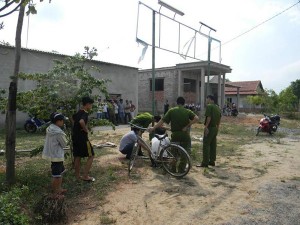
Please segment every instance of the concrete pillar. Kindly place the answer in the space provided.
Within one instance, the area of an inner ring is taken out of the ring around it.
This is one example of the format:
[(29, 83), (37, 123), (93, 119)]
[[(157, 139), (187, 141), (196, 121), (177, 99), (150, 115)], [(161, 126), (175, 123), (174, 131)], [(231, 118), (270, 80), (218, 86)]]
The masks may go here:
[(240, 87), (238, 87), (237, 90), (237, 109), (239, 112), (239, 108), (240, 96)]
[(222, 84), (223, 82), (222, 89), (223, 89), (222, 92), (222, 104), (221, 102), (222, 106), (222, 108), (225, 104), (225, 82), (226, 84), (225, 77), (225, 72), (223, 75), (223, 80)]
[(182, 71), (180, 70), (178, 70), (178, 96), (182, 96)]
[(218, 76), (218, 100), (217, 105), (218, 103), (219, 107), (222, 107), (221, 102), (222, 104), (221, 97), (222, 99), (222, 95), (221, 80), (221, 74), (222, 76), (221, 72)]
[(201, 110), (204, 111), (205, 101), (205, 97), (207, 97), (203, 95), (205, 95), (205, 69), (203, 68), (201, 68), (201, 89), (200, 100)]
[(197, 105), (200, 101), (200, 86), (199, 88), (200, 82), (200, 75), (199, 74), (195, 75), (197, 76), (196, 79), (196, 103)]
[(225, 82), (226, 84), (225, 79), (225, 74), (224, 72), (223, 76), (222, 80), (223, 78), (222, 85), (222, 94), (221, 107), (223, 107), (225, 103)]

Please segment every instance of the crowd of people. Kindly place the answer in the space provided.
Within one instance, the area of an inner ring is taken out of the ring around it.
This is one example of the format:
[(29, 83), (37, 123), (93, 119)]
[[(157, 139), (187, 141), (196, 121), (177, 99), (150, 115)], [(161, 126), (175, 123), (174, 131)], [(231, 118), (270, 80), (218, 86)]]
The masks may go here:
[(235, 103), (228, 103), (224, 105), (222, 109), (222, 111), (223, 115), (228, 116), (236, 116), (238, 113), (237, 108)]
[[(72, 117), (72, 138), (75, 173), (75, 176), (78, 181), (92, 182), (96, 179), (89, 175), (94, 158), (94, 154), (93, 147), (90, 142), (88, 136), (88, 116), (95, 101), (89, 97), (82, 97), (82, 107)], [(171, 141), (179, 143), (191, 155), (191, 141), (190, 130), (192, 125), (199, 122), (199, 118), (193, 110), (185, 107), (185, 99), (182, 97), (177, 97), (177, 106), (171, 108), (167, 107), (163, 117), (153, 117), (151, 114), (151, 119), (154, 123), (148, 129), (149, 133), (160, 132), (165, 132), (165, 128), (164, 124), (170, 124), (171, 136)], [(51, 124), (47, 129), (45, 142), (42, 157), (51, 162), (52, 180), (51, 182), (53, 193), (57, 196), (63, 197), (67, 190), (62, 188), (62, 176), (65, 171), (64, 163), (64, 147), (66, 146), (65, 133), (61, 128), (63, 127), (65, 118), (62, 114), (55, 112), (50, 115)], [(218, 133), (221, 117), (221, 111), (214, 101), (214, 97), (209, 95), (206, 100), (207, 105), (205, 113), (204, 133), (203, 142), (203, 161), (196, 167), (202, 167), (215, 166), (216, 156), (216, 149), (217, 143), (216, 138)], [(98, 118), (109, 118), (111, 117), (112, 121), (128, 123), (134, 116), (135, 107), (131, 101), (126, 100), (124, 105), (122, 99), (119, 101), (109, 101), (105, 100), (102, 102), (100, 98), (97, 105), (102, 107), (97, 112)], [(130, 132), (121, 137), (119, 151), (124, 154), (127, 159), (130, 157), (134, 143), (138, 140), (137, 136), (141, 134), (138, 128), (132, 127)], [(87, 158), (82, 175), (81, 174), (81, 158)], [(151, 121), (147, 121), (147, 124), (151, 124)]]
[(115, 100), (108, 100), (104, 99), (103, 102), (101, 98), (99, 98), (97, 104), (97, 119), (106, 119), (113, 123), (115, 125), (123, 124), (127, 124), (129, 122), (134, 118), (135, 114), (136, 108), (135, 106), (131, 100), (126, 100), (123, 103), (123, 99)]

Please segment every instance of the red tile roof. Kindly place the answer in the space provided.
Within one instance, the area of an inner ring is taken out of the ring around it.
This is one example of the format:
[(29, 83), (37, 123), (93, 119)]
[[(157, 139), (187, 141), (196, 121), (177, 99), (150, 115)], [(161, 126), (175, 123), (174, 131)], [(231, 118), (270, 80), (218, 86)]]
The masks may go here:
[[(264, 91), (262, 84), (260, 80), (255, 80), (257, 81), (249, 81), (231, 82), (226, 82), (226, 84), (228, 84), (238, 86), (240, 87), (240, 92), (239, 90), (240, 95), (255, 95), (259, 94), (259, 91)], [(232, 95), (237, 94), (237, 88), (231, 87), (225, 87), (225, 95)]]

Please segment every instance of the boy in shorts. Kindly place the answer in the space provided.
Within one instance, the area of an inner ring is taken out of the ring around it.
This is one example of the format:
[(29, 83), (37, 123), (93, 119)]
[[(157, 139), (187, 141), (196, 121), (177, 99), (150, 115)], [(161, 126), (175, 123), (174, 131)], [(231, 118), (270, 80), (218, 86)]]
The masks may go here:
[(66, 144), (65, 134), (61, 128), (64, 124), (64, 116), (59, 113), (52, 113), (50, 117), (51, 122), (50, 126), (46, 129), (46, 137), (42, 155), (42, 158), (51, 161), (52, 179), (51, 185), (54, 194), (62, 195), (68, 190), (62, 188), (62, 175), (65, 170), (64, 163), (63, 165), (64, 159), (64, 148)]
[[(91, 111), (94, 100), (89, 97), (82, 97), (82, 107), (77, 113), (72, 116), (73, 124), (73, 133), (72, 137), (73, 145), (73, 153), (74, 159), (75, 175), (77, 180), (90, 181), (92, 182), (96, 180), (88, 175), (94, 158), (94, 153), (93, 148), (88, 138), (88, 126), (87, 128), (88, 120), (88, 115), (89, 115), (88, 111)], [(83, 176), (80, 176), (81, 158), (85, 158), (84, 157), (88, 158), (84, 169)]]

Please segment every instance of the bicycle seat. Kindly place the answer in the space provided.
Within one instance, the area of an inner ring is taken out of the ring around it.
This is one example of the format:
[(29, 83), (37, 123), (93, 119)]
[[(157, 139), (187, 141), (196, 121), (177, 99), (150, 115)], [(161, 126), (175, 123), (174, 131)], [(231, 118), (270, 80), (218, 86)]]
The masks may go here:
[(165, 139), (168, 135), (166, 134), (162, 135), (156, 134), (153, 136), (155, 137), (159, 140), (161, 140)]

